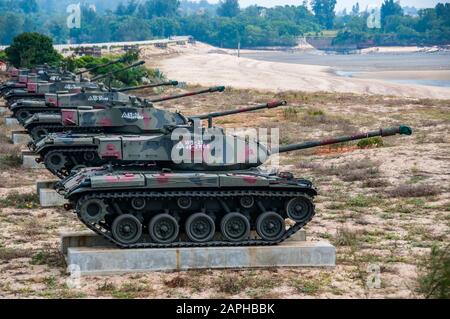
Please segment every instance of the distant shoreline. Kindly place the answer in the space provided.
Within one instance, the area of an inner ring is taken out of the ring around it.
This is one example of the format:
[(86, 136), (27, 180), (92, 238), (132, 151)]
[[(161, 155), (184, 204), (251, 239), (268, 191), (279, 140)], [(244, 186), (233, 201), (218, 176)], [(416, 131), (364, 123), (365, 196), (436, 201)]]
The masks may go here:
[[(154, 50), (148, 52), (146, 58), (151, 66), (159, 68), (167, 77), (192, 84), (197, 84), (206, 86), (219, 85), (224, 85), (240, 89), (249, 89), (264, 90), (276, 92), (287, 91), (322, 92), (332, 92), (381, 95), (419, 98), (450, 99), (450, 88), (390, 82), (381, 79), (359, 78), (346, 78), (332, 73), (333, 67), (306, 63), (290, 63), (249, 58), (253, 55), (257, 55), (263, 53), (259, 51), (242, 50), (240, 59), (236, 55), (236, 50), (229, 50), (217, 48), (203, 43), (198, 44), (178, 49), (176, 53), (163, 56), (157, 61), (152, 56), (158, 53)], [(349, 65), (354, 65), (353, 61), (347, 56)], [(272, 54), (289, 54), (280, 52), (268, 52)], [(362, 60), (368, 56), (358, 55)], [(423, 71), (429, 71), (428, 67)], [(447, 61), (446, 55), (443, 60)]]

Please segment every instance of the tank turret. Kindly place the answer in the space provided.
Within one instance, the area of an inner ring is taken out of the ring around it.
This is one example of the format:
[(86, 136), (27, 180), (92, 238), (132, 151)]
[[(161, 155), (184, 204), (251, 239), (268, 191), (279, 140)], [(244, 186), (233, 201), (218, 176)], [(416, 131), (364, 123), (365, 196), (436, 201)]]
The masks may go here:
[[(116, 165), (129, 165), (133, 164), (140, 165), (154, 165), (153, 159), (162, 162), (170, 162), (170, 153), (166, 148), (170, 147), (171, 141), (171, 132), (175, 127), (191, 129), (194, 124), (201, 118), (205, 118), (223, 116), (245, 112), (250, 112), (263, 109), (269, 109), (285, 105), (286, 101), (274, 101), (261, 105), (241, 108), (230, 111), (218, 112), (186, 118), (180, 114), (174, 113), (157, 113), (155, 108), (150, 109), (152, 116), (160, 114), (161, 120), (154, 121), (153, 127), (148, 126), (142, 134), (133, 134), (120, 135), (114, 129), (114, 134), (52, 134), (31, 145), (32, 150), (40, 155), (40, 159), (51, 172), (60, 177), (65, 175), (75, 168), (100, 165), (110, 162)], [(172, 115), (179, 115), (179, 125), (175, 120), (169, 121)], [(219, 87), (200, 91), (209, 92), (223, 89)], [(89, 148), (89, 160), (85, 160), (86, 152)], [(81, 156), (76, 156), (77, 152)], [(166, 112), (161, 110), (157, 112)]]

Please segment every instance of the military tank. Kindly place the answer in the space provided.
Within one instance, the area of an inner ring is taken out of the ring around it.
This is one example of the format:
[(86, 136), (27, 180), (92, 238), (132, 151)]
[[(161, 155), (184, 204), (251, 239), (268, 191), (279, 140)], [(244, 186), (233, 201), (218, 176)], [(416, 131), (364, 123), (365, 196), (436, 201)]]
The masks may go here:
[[(75, 76), (70, 76), (69, 78), (60, 76), (54, 77), (49, 81), (39, 81), (37, 74), (28, 75), (26, 79), (24, 80), (26, 84), (26, 88), (22, 89), (17, 89), (11, 90), (3, 96), (6, 101), (6, 105), (9, 106), (22, 99), (44, 101), (46, 93), (56, 93), (60, 91), (67, 91), (78, 92), (82, 90), (99, 90), (99, 85), (95, 81), (112, 76), (117, 73), (139, 66), (145, 63), (144, 61), (140, 61), (131, 65), (104, 75), (102, 75), (95, 77), (90, 81), (84, 80), (80, 74), (80, 81), (76, 81)], [(124, 59), (119, 59), (81, 72), (85, 72), (92, 71), (99, 68), (122, 62)]]
[(61, 114), (61, 110), (66, 109), (71, 109), (82, 106), (91, 106), (95, 108), (106, 108), (111, 101), (128, 103), (130, 96), (124, 93), (149, 88), (155, 88), (165, 86), (178, 86), (178, 81), (168, 81), (166, 82), (156, 83), (138, 86), (129, 87), (118, 89), (104, 90), (102, 86), (97, 89), (84, 90), (84, 89), (79, 90), (75, 93), (68, 93), (64, 91), (57, 93), (45, 93), (45, 101), (27, 100), (20, 100), (9, 107), (11, 111), (20, 124), (24, 125), (26, 121), (34, 114), (38, 113), (43, 114)]
[[(167, 145), (168, 141), (159, 139), (161, 132), (166, 132), (168, 127), (185, 125), (189, 126), (196, 119), (210, 119), (235, 114), (273, 108), (286, 105), (286, 101), (275, 101), (269, 103), (222, 112), (218, 112), (187, 118), (178, 113), (173, 113), (152, 108), (142, 110), (136, 118), (135, 124), (144, 127), (143, 134), (82, 134), (50, 134), (39, 141), (30, 145), (30, 150), (39, 155), (38, 162), (44, 163), (47, 169), (55, 175), (62, 178), (70, 174), (74, 170), (79, 170), (80, 168), (100, 166), (109, 163), (114, 165), (139, 166), (148, 166), (154, 165), (151, 160), (155, 153), (160, 149), (160, 145)], [(145, 125), (145, 121), (137, 120), (141, 116), (154, 125)], [(180, 118), (174, 121), (176, 117)]]
[[(24, 127), (30, 134), (35, 142), (51, 133), (61, 132), (80, 133), (110, 133), (141, 134), (158, 126), (165, 125), (175, 125), (186, 122), (185, 118), (177, 113), (168, 114), (167, 112), (153, 108), (153, 103), (167, 101), (184, 97), (217, 92), (222, 92), (225, 87), (212, 87), (210, 88), (171, 96), (167, 96), (150, 99), (145, 99), (137, 97), (130, 97), (127, 102), (117, 101), (109, 101), (106, 108), (94, 108), (91, 106), (83, 106), (72, 109), (62, 109), (60, 114), (43, 114), (39, 113), (35, 114), (25, 121)], [(170, 116), (165, 119), (165, 115)]]
[[(75, 211), (79, 219), (90, 229), (121, 248), (138, 248), (199, 247), (269, 245), (277, 244), (285, 240), (302, 228), (312, 219), (315, 213), (314, 198), (318, 193), (311, 181), (295, 177), (290, 173), (266, 173), (260, 167), (271, 155), (377, 136), (412, 135), (412, 130), (405, 125), (347, 136), (275, 147), (270, 150), (256, 141), (257, 148), (256, 153), (263, 156), (253, 161), (254, 154), (235, 150), (236, 157), (244, 153), (245, 159), (239, 163), (231, 163), (214, 161), (212, 165), (202, 156), (199, 163), (180, 163), (172, 156), (181, 142), (164, 136), (173, 134), (176, 126), (154, 138), (162, 149), (156, 151), (153, 160), (155, 164), (152, 168), (139, 169), (115, 168), (110, 165), (100, 168), (83, 169), (56, 184), (56, 190), (68, 200), (66, 209)], [(202, 133), (211, 133), (223, 134), (221, 128), (202, 128)], [(225, 138), (226, 143), (247, 142), (234, 135), (231, 140)], [(199, 149), (203, 152), (211, 144), (202, 140)], [(287, 227), (286, 219), (293, 222)], [(164, 139), (172, 143), (160, 143)], [(186, 151), (192, 151), (191, 144)], [(256, 236), (250, 235), (254, 229)]]

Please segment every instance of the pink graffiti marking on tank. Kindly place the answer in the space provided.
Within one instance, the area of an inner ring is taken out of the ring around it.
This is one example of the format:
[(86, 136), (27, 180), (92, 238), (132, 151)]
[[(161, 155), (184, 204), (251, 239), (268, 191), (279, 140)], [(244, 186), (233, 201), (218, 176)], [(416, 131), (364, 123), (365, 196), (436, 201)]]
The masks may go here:
[(27, 91), (30, 93), (35, 93), (37, 90), (37, 83), (28, 83), (27, 86)]
[(62, 119), (63, 125), (71, 126), (72, 125), (76, 125), (76, 111), (74, 110), (62, 110)]
[(122, 159), (122, 155), (119, 149), (118, 151), (113, 143), (108, 143), (106, 146), (106, 150), (102, 152), (100, 152), (100, 156), (103, 158), (111, 158)]
[(258, 179), (254, 176), (244, 176), (243, 179), (247, 184), (255, 184), (257, 180)]
[(105, 117), (101, 119), (98, 122), (98, 124), (104, 126), (109, 127), (113, 125), (111, 124), (113, 124), (111, 119), (107, 117)]

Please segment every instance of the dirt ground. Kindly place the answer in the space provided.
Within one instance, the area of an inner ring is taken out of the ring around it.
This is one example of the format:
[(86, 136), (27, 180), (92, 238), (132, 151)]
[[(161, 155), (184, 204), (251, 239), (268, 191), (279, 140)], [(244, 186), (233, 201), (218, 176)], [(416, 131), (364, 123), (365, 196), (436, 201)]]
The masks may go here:
[[(366, 148), (354, 143), (290, 153), (281, 158), (282, 169), (312, 180), (319, 190), (316, 218), (306, 227), (308, 241), (329, 241), (337, 247), (337, 266), (333, 268), (277, 268), (260, 270), (192, 271), (187, 272), (120, 275), (105, 277), (83, 277), (79, 289), (69, 289), (64, 261), (58, 250), (60, 233), (85, 229), (73, 214), (60, 208), (40, 209), (35, 191), (35, 181), (39, 179), (54, 179), (46, 170), (25, 170), (20, 167), (17, 148), (9, 143), (10, 131), (15, 128), (7, 127), (0, 121), (0, 297), (28, 298), (238, 298), (423, 298), (417, 289), (418, 264), (433, 244), (444, 245), (450, 240), (450, 101), (441, 100), (393, 98), (388, 97), (332, 93), (309, 93), (297, 92), (271, 93), (228, 88), (224, 93), (184, 99), (157, 105), (169, 109), (178, 109), (188, 115), (227, 109), (269, 101), (275, 98), (288, 100), (289, 105), (280, 109), (231, 116), (215, 120), (216, 125), (227, 127), (279, 127), (282, 144), (402, 124), (413, 126), (414, 134), (410, 137), (389, 137)], [(369, 288), (367, 283), (373, 270), (379, 270), (380, 288)]]

